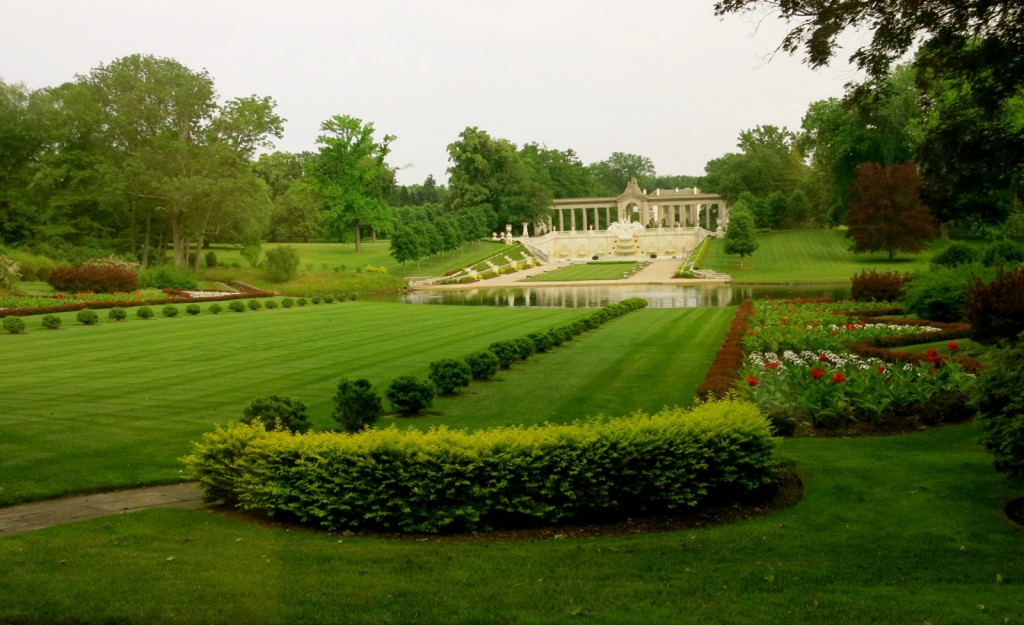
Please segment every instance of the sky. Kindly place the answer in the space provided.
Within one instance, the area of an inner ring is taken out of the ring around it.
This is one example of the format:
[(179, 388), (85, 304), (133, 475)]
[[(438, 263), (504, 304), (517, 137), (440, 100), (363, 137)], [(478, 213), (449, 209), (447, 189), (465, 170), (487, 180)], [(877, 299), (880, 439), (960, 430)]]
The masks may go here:
[(421, 183), (429, 175), (446, 182), (447, 148), (470, 125), (520, 146), (534, 142), (556, 150), (572, 149), (585, 164), (604, 160), (617, 151), (650, 157), (659, 175), (701, 175), (708, 161), (735, 150), (739, 132), (767, 123), (796, 130), (811, 101), (842, 96), (844, 85), (857, 77), (843, 61), (816, 72), (803, 64), (800, 57), (773, 53), (786, 30), (774, 17), (734, 15), (716, 19), (712, 0), (321, 0), (0, 0), (0, 79), (35, 89), (58, 85), (118, 58), (137, 53), (173, 58), (193, 70), (208, 70), (222, 99), (253, 95), (272, 97), (287, 124), (276, 149), (292, 152), (315, 150), (321, 122), (335, 115), (350, 115), (374, 124), (378, 138), (395, 134), (389, 163), (398, 169), (399, 184)]

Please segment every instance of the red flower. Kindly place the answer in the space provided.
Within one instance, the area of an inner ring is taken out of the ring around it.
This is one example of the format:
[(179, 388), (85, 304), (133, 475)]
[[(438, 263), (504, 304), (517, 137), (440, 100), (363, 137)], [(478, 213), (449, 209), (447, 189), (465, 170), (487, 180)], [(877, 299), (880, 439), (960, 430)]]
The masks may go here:
[(947, 341), (947, 347), (951, 353), (955, 353), (958, 351), (959, 347), (957, 342), (953, 341), (949, 341), (948, 343)]
[(765, 368), (771, 370), (778, 369), (780, 365), (780, 363), (776, 361), (772, 361), (774, 362), (769, 362), (765, 363)]
[(823, 362), (827, 362), (828, 358), (827, 354), (826, 353), (822, 353), (819, 357), (819, 361)]
[(823, 369), (817, 368), (812, 368), (810, 372), (812, 379), (816, 381), (822, 379), (825, 373)]
[(847, 381), (845, 377), (842, 372), (836, 372), (831, 378), (831, 382), (838, 384)]
[(789, 322), (789, 318), (787, 317), (783, 317), (782, 322), (784, 324)]
[(933, 348), (928, 348), (926, 352), (925, 359), (928, 363), (932, 364), (941, 363), (943, 357)]
[(884, 374), (886, 371), (886, 369), (884, 365), (878, 365), (877, 369), (880, 374)]
[(748, 332), (749, 337), (750, 336), (756, 336), (756, 335), (755, 331), (752, 330)]
[(751, 375), (747, 377), (747, 382), (750, 387), (754, 387), (759, 386), (760, 382), (755, 376)]
[(858, 328), (855, 324), (847, 322), (844, 326), (847, 330), (855, 330)]
[(835, 330), (833, 330), (829, 333), (834, 336), (838, 334), (839, 333)]

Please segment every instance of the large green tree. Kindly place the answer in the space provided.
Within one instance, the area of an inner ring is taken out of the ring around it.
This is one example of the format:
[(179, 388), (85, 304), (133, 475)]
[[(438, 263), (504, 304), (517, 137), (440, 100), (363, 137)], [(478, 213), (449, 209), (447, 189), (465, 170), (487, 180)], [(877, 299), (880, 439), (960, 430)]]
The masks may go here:
[(375, 131), (373, 123), (345, 115), (337, 115), (321, 123), (322, 135), (318, 136), (319, 153), (311, 164), (310, 172), (327, 206), (325, 217), (326, 225), (337, 234), (350, 229), (354, 234), (356, 252), (361, 251), (362, 227), (370, 227), (376, 232), (389, 230), (392, 224), (392, 214), (387, 201), (395, 182), (395, 170), (385, 161), (390, 152), (390, 145), (397, 137), (387, 134), (379, 141), (374, 138)]
[(754, 217), (743, 201), (737, 203), (730, 209), (729, 220), (724, 239), (724, 250), (726, 254), (740, 256), (740, 268), (744, 268), (745, 257), (751, 255), (759, 246), (756, 238), (755, 223)]
[(642, 188), (653, 188), (656, 173), (653, 161), (649, 158), (641, 155), (621, 152), (613, 152), (607, 159), (590, 165), (590, 170), (596, 185), (595, 192), (602, 196), (617, 196), (623, 192), (631, 178), (635, 177)]
[(492, 138), (487, 132), (470, 126), (459, 135), (459, 140), (449, 145), (449, 206), (455, 211), (487, 204), (492, 212), (487, 224), (491, 231), (504, 230), (504, 224), (517, 224), (523, 221), (535, 222), (545, 216), (554, 194), (537, 177), (535, 171), (509, 140)]

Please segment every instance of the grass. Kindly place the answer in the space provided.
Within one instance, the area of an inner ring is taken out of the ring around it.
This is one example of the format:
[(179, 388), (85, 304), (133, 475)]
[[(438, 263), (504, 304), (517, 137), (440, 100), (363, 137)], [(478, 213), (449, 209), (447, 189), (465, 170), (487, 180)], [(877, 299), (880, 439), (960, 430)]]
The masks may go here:
[(701, 268), (709, 268), (732, 276), (734, 282), (741, 283), (816, 282), (848, 282), (853, 275), (863, 270), (875, 269), (880, 271), (915, 272), (928, 270), (930, 258), (944, 247), (944, 242), (936, 241), (931, 249), (919, 255), (902, 254), (889, 263), (885, 254), (854, 254), (848, 250), (851, 243), (842, 229), (763, 233), (758, 235), (759, 248), (742, 262), (745, 268), (740, 269), (740, 257), (725, 255), (723, 240), (713, 240)]
[(1020, 586), (1024, 581), (1023, 531), (1006, 520), (998, 510), (1021, 484), (1010, 484), (991, 470), (989, 457), (974, 443), (978, 432), (969, 424), (883, 439), (787, 439), (780, 445), (780, 456), (799, 465), (806, 487), (805, 498), (796, 506), (767, 517), (720, 526), (645, 535), (523, 542), (392, 540), (311, 532), (256, 524), (210, 512), (156, 510), (62, 526), (0, 540), (0, 623), (95, 623), (556, 623), (578, 621), (606, 624), (631, 623), (925, 623), (961, 625), (1020, 622), (1024, 617)]
[(523, 282), (538, 281), (576, 281), (621, 279), (625, 276), (634, 273), (643, 267), (644, 263), (636, 262), (592, 262), (588, 263), (578, 263), (523, 280)]
[(244, 407), (256, 396), (274, 393), (287, 394), (306, 403), (316, 428), (335, 427), (330, 415), (334, 390), (341, 377), (365, 377), (380, 388), (400, 373), (427, 374), (429, 361), (445, 357), (461, 357), (503, 338), (513, 338), (580, 318), (590, 312), (584, 309), (543, 309), (415, 306), (359, 302), (210, 315), (205, 304), (199, 317), (184, 316), (172, 319), (157, 317), (147, 321), (135, 319), (135, 309), (128, 309), (129, 320), (117, 324), (101, 313), (99, 325), (87, 327), (75, 322), (75, 313), (62, 313), (63, 330), (41, 330), (39, 316), (26, 317), (28, 335), (0, 335), (0, 346), (7, 362), (18, 362), (0, 378), (3, 413), (0, 430), (0, 505), (73, 493), (171, 481), (180, 478), (178, 458), (189, 451), (189, 443), (214, 425), (239, 418)]
[[(419, 263), (408, 263), (404, 267), (390, 256), (390, 241), (364, 241), (360, 253), (355, 253), (354, 244), (328, 243), (308, 243), (264, 244), (263, 254), (279, 245), (290, 245), (298, 251), (300, 258), (299, 275), (292, 280), (281, 283), (271, 282), (264, 271), (251, 267), (241, 254), (240, 248), (235, 247), (214, 249), (219, 262), (230, 266), (212, 268), (202, 267), (197, 278), (205, 282), (227, 282), (238, 280), (255, 286), (288, 294), (341, 293), (394, 290), (403, 287), (403, 276), (439, 276), (450, 270), (462, 267), (484, 256), (488, 256), (505, 247), (502, 243), (483, 241), (464, 245), (454, 253), (424, 259)], [(369, 265), (386, 268), (387, 273), (356, 271)], [(236, 263), (239, 267), (229, 267)]]

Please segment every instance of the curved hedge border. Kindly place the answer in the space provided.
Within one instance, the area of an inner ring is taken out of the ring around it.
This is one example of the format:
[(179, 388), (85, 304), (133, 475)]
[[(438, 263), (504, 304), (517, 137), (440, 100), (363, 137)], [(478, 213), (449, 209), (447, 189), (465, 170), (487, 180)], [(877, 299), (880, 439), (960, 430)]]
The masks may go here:
[(261, 511), (334, 530), (362, 527), (420, 533), (485, 530), (493, 527), (550, 524), (609, 515), (670, 512), (693, 508), (713, 498), (716, 503), (740, 498), (773, 482), (773, 441), (768, 422), (752, 404), (730, 399), (703, 404), (689, 410), (671, 409), (652, 415), (636, 414), (623, 418), (521, 428), (498, 428), (470, 433), (439, 428), (424, 432), (391, 428), (350, 435), (330, 433), (296, 435), (263, 429), (261, 425), (235, 425), (207, 433), (184, 460), (199, 481), (207, 500), (221, 500), (244, 510)]

